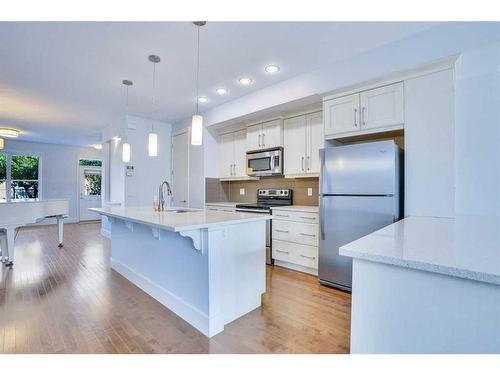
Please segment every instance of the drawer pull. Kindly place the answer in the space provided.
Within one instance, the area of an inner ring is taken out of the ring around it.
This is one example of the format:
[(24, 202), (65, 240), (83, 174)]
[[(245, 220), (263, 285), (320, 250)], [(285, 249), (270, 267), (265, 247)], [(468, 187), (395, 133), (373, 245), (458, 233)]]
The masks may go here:
[(317, 258), (313, 256), (309, 256), (301, 254), (301, 257), (314, 260), (315, 259)]
[(316, 217), (306, 217), (302, 216), (299, 218), (303, 219), (312, 220), (316, 220)]
[(289, 254), (289, 252), (287, 251), (285, 251), (277, 249), (274, 251), (281, 253)]
[(274, 216), (281, 217), (289, 217), (289, 215), (279, 214), (274, 214)]
[(313, 234), (301, 233), (300, 234), (300, 235), (310, 237), (315, 237), (317, 236)]
[(288, 232), (290, 231), (286, 230), (275, 229), (276, 232), (285, 233), (290, 233)]
[(228, 212), (234, 212), (231, 210), (223, 210), (221, 211)]

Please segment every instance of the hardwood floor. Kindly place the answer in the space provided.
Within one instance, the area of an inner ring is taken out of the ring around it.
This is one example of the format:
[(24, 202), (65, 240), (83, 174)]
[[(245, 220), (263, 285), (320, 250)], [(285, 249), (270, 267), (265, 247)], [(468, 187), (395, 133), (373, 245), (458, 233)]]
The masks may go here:
[(110, 242), (99, 235), (99, 223), (71, 224), (65, 226), (65, 245), (63, 249), (57, 248), (56, 226), (29, 227), (20, 230), (16, 243), (16, 262), (13, 269), (0, 268), (0, 353), (345, 353), (349, 352), (351, 294), (319, 285), (315, 277), (276, 267), (267, 267), (267, 289), (262, 306), (228, 325), (223, 332), (209, 339), (115, 272), (109, 266)]

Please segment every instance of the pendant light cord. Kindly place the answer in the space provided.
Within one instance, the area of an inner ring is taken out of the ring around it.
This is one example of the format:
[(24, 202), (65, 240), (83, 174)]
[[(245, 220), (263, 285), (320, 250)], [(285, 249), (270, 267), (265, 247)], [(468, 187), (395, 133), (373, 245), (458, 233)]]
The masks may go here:
[(199, 82), (200, 62), (200, 26), (197, 26), (197, 63), (196, 84), (196, 115), (198, 115), (199, 109)]
[(152, 127), (151, 128), (153, 133), (154, 131), (154, 122), (153, 117), (154, 113), (155, 97), (155, 78), (156, 64), (157, 63), (153, 62), (153, 79), (152, 86), (153, 90), (152, 95), (152, 101), (151, 114), (151, 118), (152, 124), (151, 122)]

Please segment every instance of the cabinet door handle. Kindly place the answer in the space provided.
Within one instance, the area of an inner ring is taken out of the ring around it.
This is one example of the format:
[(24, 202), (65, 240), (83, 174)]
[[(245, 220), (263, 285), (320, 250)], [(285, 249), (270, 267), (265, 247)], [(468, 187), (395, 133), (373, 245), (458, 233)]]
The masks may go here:
[(235, 170), (235, 164), (232, 164), (233, 172), (233, 176), (236, 175)]
[(358, 126), (357, 121), (357, 110), (358, 112), (357, 108), (354, 108), (354, 126), (356, 127)]
[(307, 169), (309, 172), (310, 168), (310, 156), (307, 156), (306, 163)]
[(301, 257), (314, 260), (315, 259), (317, 258), (313, 256), (308, 256), (303, 254), (299, 254), (301, 255)]
[(258, 137), (258, 145), (260, 149), (261, 146), (261, 134), (259, 134)]
[(304, 156), (302, 156), (301, 159), (301, 168), (303, 172), (304, 170)]
[(310, 237), (316, 237), (316, 235), (304, 233), (300, 233), (300, 235)]
[(366, 125), (365, 118), (365, 109), (367, 108), (363, 107), (362, 108), (362, 125), (364, 126)]
[(308, 217), (300, 216), (301, 219), (314, 220), (316, 220), (316, 217)]
[(288, 230), (284, 230), (276, 229), (276, 232), (283, 233), (289, 233), (289, 231)]
[(265, 147), (265, 133), (263, 133), (262, 136), (262, 146)]
[(289, 252), (287, 251), (285, 251), (277, 249), (274, 251), (281, 253), (289, 254)]

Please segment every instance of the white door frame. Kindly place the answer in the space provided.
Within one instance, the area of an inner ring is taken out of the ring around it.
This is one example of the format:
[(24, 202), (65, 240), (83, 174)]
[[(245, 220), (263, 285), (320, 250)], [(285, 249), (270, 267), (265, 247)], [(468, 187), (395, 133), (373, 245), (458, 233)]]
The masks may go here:
[(173, 150), (174, 150), (173, 144), (174, 142), (174, 137), (182, 134), (187, 132), (187, 161), (188, 169), (186, 175), (187, 180), (186, 184), (188, 192), (187, 197), (186, 207), (190, 207), (190, 193), (189, 195), (190, 187), (189, 169), (190, 161), (190, 138), (191, 134), (190, 127), (185, 128), (181, 129), (172, 132), (171, 137), (171, 180), (172, 188), (174, 185), (174, 180), (175, 176), (173, 172), (174, 162)]
[[(101, 205), (102, 207), (103, 187), (103, 183), (102, 176), (103, 178), (102, 164), (102, 160), (98, 159), (93, 159), (79, 158), (77, 164), (77, 204), (78, 222), (80, 222), (81, 221), (80, 212), (82, 188), (80, 179), (81, 177), (81, 172), (82, 168), (94, 170), (99, 170), (101, 173)], [(96, 160), (101, 161), (101, 167), (95, 166), (86, 166), (80, 165), (80, 160)]]

